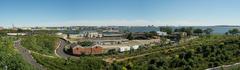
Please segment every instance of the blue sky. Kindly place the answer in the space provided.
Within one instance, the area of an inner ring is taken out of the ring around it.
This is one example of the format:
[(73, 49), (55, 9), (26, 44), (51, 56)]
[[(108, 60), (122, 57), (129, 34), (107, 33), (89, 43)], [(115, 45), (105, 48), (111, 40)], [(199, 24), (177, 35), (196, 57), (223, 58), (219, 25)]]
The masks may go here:
[(95, 26), (104, 26), (109, 25), (107, 26), (113, 25), (124, 26), (128, 25), (132, 26), (137, 25), (137, 26), (150, 25), (164, 26), (166, 25), (183, 26), (187, 26), (194, 25), (192, 26), (205, 25), (203, 26), (210, 25), (240, 25), (240, 4), (240, 0), (0, 0), (0, 26), (4, 26), (8, 27), (13, 25), (22, 27), (27, 26), (65, 26), (80, 25), (88, 26), (86, 25)]

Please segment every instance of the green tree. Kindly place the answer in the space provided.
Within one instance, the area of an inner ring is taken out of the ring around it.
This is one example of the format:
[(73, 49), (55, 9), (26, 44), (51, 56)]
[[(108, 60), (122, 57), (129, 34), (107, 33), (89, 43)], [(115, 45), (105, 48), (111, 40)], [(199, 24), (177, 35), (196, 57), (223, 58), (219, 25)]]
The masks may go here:
[(84, 46), (92, 46), (94, 43), (90, 41), (84, 41), (82, 42), (78, 42), (79, 45)]
[(238, 34), (240, 31), (239, 30), (235, 28), (235, 29), (230, 30), (227, 32), (233, 35)]
[(167, 34), (171, 34), (173, 30), (172, 27), (160, 27), (160, 31), (165, 32), (167, 32)]
[(204, 33), (209, 35), (210, 34), (214, 31), (213, 30), (212, 28), (208, 28), (202, 31), (204, 32)]
[(186, 32), (188, 36), (191, 36), (193, 33), (193, 28), (191, 27), (183, 27), (179, 29), (176, 29), (173, 31), (178, 32)]
[(133, 35), (134, 34), (130, 33), (127, 35), (127, 39), (132, 40), (133, 40)]
[(203, 33), (202, 29), (196, 29), (192, 32), (198, 35), (201, 35)]

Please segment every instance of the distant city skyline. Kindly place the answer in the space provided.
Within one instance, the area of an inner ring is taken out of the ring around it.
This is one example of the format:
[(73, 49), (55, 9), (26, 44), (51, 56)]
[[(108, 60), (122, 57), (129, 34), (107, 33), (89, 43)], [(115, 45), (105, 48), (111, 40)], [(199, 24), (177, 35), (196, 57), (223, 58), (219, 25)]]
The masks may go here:
[(145, 26), (149, 25), (162, 26), (202, 26), (225, 25), (240, 25), (240, 19), (239, 21), (240, 16), (239, 11), (240, 13), (240, 0), (0, 0), (0, 26), (7, 27), (12, 27), (12, 25), (19, 27), (23, 27), (46, 26)]

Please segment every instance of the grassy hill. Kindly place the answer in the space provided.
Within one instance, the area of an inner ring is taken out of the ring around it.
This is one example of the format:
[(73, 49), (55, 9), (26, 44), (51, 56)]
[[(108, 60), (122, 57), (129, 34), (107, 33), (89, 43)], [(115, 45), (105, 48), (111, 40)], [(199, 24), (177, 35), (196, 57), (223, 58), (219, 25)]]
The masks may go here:
[(58, 38), (56, 36), (52, 35), (43, 34), (41, 35), (37, 35), (27, 36), (23, 37), (21, 43), (22, 41), (22, 46), (30, 50), (43, 54), (52, 55), (54, 54), (54, 50), (57, 43)]
[(13, 46), (13, 40), (15, 40), (11, 37), (3, 36), (5, 37), (1, 36), (0, 37), (0, 70), (8, 68), (6, 69), (9, 70), (34, 70), (34, 68), (29, 64), (27, 62), (23, 60), (21, 56), (18, 52)]
[[(213, 36), (203, 36), (199, 38), (186, 43), (180, 44), (180, 45), (176, 47), (166, 48), (160, 48), (156, 50), (153, 50), (143, 51), (146, 52), (158, 51), (160, 52), (150, 54), (143, 57), (139, 57), (131, 59), (126, 61), (120, 62), (115, 62), (111, 64), (109, 64), (105, 62), (100, 58), (96, 56), (83, 56), (76, 59), (68, 58), (70, 59), (64, 59), (57, 57), (49, 57), (38, 54), (33, 53), (34, 58), (41, 64), (47, 68), (51, 70), (97, 70), (107, 70), (105, 69), (112, 70), (125, 70), (123, 69), (132, 70), (177, 70), (200, 70), (212, 67), (239, 62), (240, 62), (240, 36), (236, 36), (230, 35), (229, 36), (223, 35), (215, 35)], [(24, 43), (25, 41), (25, 45), (31, 45), (26, 48), (28, 48), (39, 53), (43, 54), (52, 55), (54, 47), (54, 42), (55, 44), (56, 39), (50, 39), (56, 37), (46, 36), (35, 36), (29, 40), (23, 40)], [(136, 52), (134, 52), (134, 54), (139, 54)], [(37, 39), (32, 41), (31, 39)], [(49, 45), (46, 44), (51, 44)], [(155, 48), (156, 49), (157, 45)]]
[(160, 70), (158, 69), (173, 70), (177, 69), (184, 70), (199, 70), (205, 69), (210, 67), (214, 67), (225, 64), (230, 64), (238, 62), (240, 62), (240, 36), (205, 36), (193, 41), (189, 43), (182, 44), (174, 48), (168, 49), (163, 49), (161, 52), (138, 58), (132, 59), (128, 61), (118, 63), (114, 64), (122, 69), (124, 68), (134, 70)]

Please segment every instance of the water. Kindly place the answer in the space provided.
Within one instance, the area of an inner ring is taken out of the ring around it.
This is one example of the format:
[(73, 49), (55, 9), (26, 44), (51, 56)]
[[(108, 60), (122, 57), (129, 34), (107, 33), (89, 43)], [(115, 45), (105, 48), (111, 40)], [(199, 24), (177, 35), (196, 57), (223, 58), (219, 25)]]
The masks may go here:
[[(161, 29), (158, 27), (150, 27), (152, 26), (148, 27), (147, 26), (145, 27), (119, 27), (119, 29), (123, 31), (126, 30), (130, 32), (145, 32), (154, 31), (158, 31)], [(214, 34), (224, 34), (228, 31), (235, 28), (240, 29), (240, 27), (227, 27), (213, 26), (197, 26), (193, 27), (195, 29), (197, 28), (202, 29), (211, 28), (215, 31), (211, 32)], [(173, 29), (179, 28), (183, 28), (181, 27), (173, 27)]]

